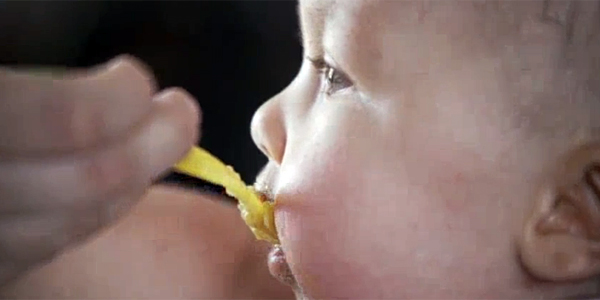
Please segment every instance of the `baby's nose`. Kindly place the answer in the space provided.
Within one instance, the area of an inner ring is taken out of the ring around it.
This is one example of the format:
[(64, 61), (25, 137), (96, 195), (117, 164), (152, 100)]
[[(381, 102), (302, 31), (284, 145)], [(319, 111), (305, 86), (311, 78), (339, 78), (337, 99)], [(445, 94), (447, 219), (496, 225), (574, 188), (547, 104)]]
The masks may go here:
[(261, 106), (254, 114), (251, 124), (251, 132), (253, 140), (259, 149), (271, 160), (279, 164), (281, 163), (284, 155), (286, 144), (286, 132), (283, 120), (283, 116), (279, 102), (275, 97)]

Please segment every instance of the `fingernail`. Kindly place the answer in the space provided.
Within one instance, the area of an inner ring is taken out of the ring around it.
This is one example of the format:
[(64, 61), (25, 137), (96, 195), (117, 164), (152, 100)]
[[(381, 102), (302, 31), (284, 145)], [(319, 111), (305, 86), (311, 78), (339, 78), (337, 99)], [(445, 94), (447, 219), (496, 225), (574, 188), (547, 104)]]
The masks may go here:
[(158, 102), (177, 101), (185, 107), (181, 110), (188, 112), (194, 118), (192, 122), (189, 123), (194, 125), (194, 130), (198, 129), (202, 121), (202, 111), (194, 97), (185, 90), (176, 86), (175, 88), (170, 88), (165, 90), (159, 94), (154, 98), (154, 101)]
[(141, 78), (148, 82), (151, 91), (154, 93), (158, 86), (156, 79), (154, 76), (151, 68), (140, 60), (128, 54), (122, 54), (95, 68), (92, 68), (92, 73), (97, 76), (108, 76), (111, 78), (117, 78), (122, 81), (126, 82), (129, 80), (138, 80)]
[(143, 150), (147, 169), (152, 178), (155, 178), (172, 167), (193, 145), (195, 138), (191, 136), (197, 133), (197, 120), (190, 119), (191, 115), (184, 115), (190, 111), (181, 112), (186, 108), (180, 101), (189, 101), (186, 99), (177, 98), (186, 96), (177, 92), (170, 92), (159, 95), (160, 101), (165, 104), (157, 104), (157, 115), (144, 136), (144, 140), (141, 144), (145, 146)]
[(148, 173), (153, 178), (157, 177), (164, 171), (171, 166), (176, 159), (174, 153), (179, 152), (180, 144), (181, 142), (177, 138), (180, 134), (172, 123), (164, 118), (159, 118), (161, 119), (154, 121), (145, 137), (144, 145), (146, 146), (142, 150), (144, 153), (145, 162)]

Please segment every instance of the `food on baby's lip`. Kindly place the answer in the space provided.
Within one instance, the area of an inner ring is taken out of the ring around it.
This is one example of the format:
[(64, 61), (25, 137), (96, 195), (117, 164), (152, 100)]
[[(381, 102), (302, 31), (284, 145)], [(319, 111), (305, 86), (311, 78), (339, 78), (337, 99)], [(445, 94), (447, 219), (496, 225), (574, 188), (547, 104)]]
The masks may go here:
[(225, 188), (227, 194), (237, 199), (242, 218), (254, 234), (257, 239), (267, 241), (274, 244), (279, 244), (279, 240), (277, 234), (274, 221), (274, 210), (273, 203), (264, 199), (264, 195), (260, 194), (252, 187), (245, 184), (231, 166), (226, 165), (207, 151), (199, 147), (195, 147), (173, 168), (179, 172), (191, 176), (202, 179)]
[(286, 258), (285, 254), (283, 250), (279, 245), (275, 245), (271, 250), (268, 256), (268, 267), (271, 275), (282, 283), (294, 287), (296, 286), (296, 280), (291, 270)]

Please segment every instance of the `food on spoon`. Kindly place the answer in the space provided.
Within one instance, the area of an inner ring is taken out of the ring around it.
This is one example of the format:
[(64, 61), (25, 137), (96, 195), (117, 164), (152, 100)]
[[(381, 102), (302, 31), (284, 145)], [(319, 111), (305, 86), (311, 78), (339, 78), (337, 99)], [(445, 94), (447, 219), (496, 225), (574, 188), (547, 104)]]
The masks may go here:
[(242, 218), (254, 234), (257, 239), (267, 241), (274, 244), (279, 244), (279, 240), (277, 234), (274, 221), (274, 210), (273, 203), (269, 201), (265, 201), (257, 191), (252, 187), (245, 184), (231, 166), (226, 165), (207, 151), (199, 147), (195, 147), (173, 168), (178, 172), (204, 180), (220, 186), (224, 187), (227, 194), (237, 199)]

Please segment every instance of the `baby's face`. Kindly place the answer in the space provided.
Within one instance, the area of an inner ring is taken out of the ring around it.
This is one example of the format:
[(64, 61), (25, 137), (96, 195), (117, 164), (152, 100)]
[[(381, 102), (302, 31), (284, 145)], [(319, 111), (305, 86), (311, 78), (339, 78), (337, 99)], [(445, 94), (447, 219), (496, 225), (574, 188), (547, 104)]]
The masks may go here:
[[(551, 71), (547, 65), (555, 53), (543, 49), (544, 43), (527, 44), (534, 56), (523, 58), (519, 39), (510, 35), (510, 28), (492, 11), (503, 9), (482, 3), (456, 2), (337, 0), (301, 0), (299, 5), (305, 60), (296, 78), (286, 89), (263, 105), (255, 115), (252, 131), (257, 144), (271, 159), (260, 180), (268, 182), (276, 200), (276, 221), (287, 260), (298, 284), (297, 292), (311, 298), (500, 298), (535, 295), (538, 286), (522, 271), (514, 248), (523, 227), (546, 162), (553, 160), (561, 145), (537, 138), (528, 125), (528, 112), (536, 109), (525, 104), (540, 95), (537, 85), (552, 84)], [(540, 9), (541, 5), (532, 3), (524, 9)]]

